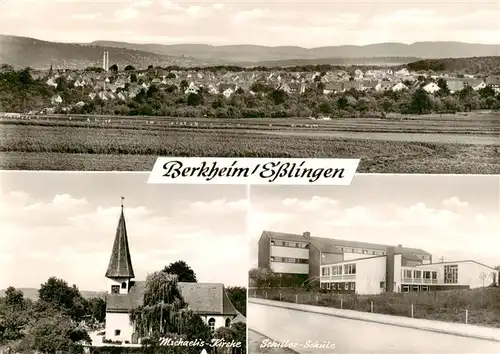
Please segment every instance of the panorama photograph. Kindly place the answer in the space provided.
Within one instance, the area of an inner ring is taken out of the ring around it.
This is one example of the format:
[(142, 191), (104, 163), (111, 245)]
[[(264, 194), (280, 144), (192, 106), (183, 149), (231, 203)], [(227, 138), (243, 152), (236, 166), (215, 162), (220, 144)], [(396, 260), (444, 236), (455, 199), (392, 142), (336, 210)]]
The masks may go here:
[(35, 172), (3, 171), (1, 175), (0, 223), (3, 227), (0, 242), (0, 265), (3, 270), (0, 275), (0, 354), (246, 354), (247, 238), (246, 234), (247, 196), (246, 186), (152, 185), (146, 183), (148, 173), (55, 173)]
[(250, 194), (249, 236), (250, 244), (249, 295), (247, 308), (248, 342), (249, 353), (299, 354), (400, 354), (404, 353), (421, 354), (492, 354), (500, 351), (500, 281), (500, 257), (498, 253), (500, 228), (499, 185), (497, 176), (408, 175), (357, 175), (349, 188), (337, 186), (252, 186)]
[(500, 106), (500, 40), (498, 22), (500, 15), (497, 1), (459, 2), (449, 0), (409, 1), (330, 1), (326, 2), (286, 1), (253, 2), (249, 1), (94, 0), (0, 0), (0, 168), (11, 170), (89, 170), (150, 171), (157, 156), (313, 158), (361, 158), (359, 173), (417, 173), (500, 174), (499, 150)]

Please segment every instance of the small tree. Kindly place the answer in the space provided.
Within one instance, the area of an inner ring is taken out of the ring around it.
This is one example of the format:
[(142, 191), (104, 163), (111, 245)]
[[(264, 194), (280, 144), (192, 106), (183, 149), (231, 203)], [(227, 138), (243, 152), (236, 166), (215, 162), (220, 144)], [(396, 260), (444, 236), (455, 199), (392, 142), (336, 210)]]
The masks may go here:
[[(188, 308), (183, 298), (177, 285), (177, 276), (161, 272), (156, 272), (147, 277), (143, 303), (139, 308), (133, 310), (130, 315), (130, 320), (133, 325), (136, 332), (141, 338), (145, 337), (150, 339), (146, 343), (155, 345), (160, 338), (168, 338), (178, 335), (187, 340), (193, 340), (197, 339), (208, 343), (211, 341), (212, 335), (210, 329), (203, 321), (199, 315)], [(198, 353), (200, 348), (185, 348), (185, 353)]]
[(244, 316), (246, 316), (246, 309), (247, 293), (247, 289), (244, 287), (227, 287), (226, 292), (232, 304), (233, 304), (237, 311), (238, 311)]
[(192, 282), (197, 283), (197, 278), (195, 273), (193, 270), (185, 261), (180, 260), (170, 264), (163, 269), (163, 272), (177, 276), (177, 281), (182, 282)]
[(249, 271), (249, 278), (252, 284), (258, 288), (269, 287), (273, 287), (277, 286), (279, 279), (278, 275), (273, 271), (269, 268), (254, 268)]

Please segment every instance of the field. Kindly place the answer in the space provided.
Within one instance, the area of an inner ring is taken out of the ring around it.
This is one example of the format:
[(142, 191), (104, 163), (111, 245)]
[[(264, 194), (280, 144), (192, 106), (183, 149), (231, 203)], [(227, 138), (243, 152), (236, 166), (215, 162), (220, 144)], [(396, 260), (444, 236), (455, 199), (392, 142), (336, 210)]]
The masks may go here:
[(261, 289), (254, 289), (249, 292), (250, 296), (272, 300), (346, 309), (367, 312), (371, 312), (373, 302), (373, 312), (392, 315), (460, 323), (465, 323), (465, 309), (468, 309), (468, 323), (500, 328), (500, 286), (491, 288), (464, 290), (453, 290), (430, 292), (388, 293), (376, 295), (363, 295), (309, 292), (301, 288)]
[(475, 113), (471, 114), (409, 117), (395, 116), (382, 119), (360, 118), (325, 120), (293, 119), (218, 119), (146, 117), (110, 117), (62, 116), (18, 118), (4, 118), (0, 120), (0, 169), (41, 170), (85, 170), (150, 171), (157, 156), (252, 157), (327, 158), (362, 158), (357, 172), (372, 173), (464, 173), (495, 174), (500, 173), (499, 149), (500, 113)]

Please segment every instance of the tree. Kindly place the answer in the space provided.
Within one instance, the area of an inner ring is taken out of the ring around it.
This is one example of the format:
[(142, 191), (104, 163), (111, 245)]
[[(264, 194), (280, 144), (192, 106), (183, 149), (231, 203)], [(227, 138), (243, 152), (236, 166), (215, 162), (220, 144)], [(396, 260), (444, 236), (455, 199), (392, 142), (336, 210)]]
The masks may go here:
[(113, 64), (109, 69), (111, 72), (116, 73), (119, 71), (117, 64)]
[(346, 97), (342, 96), (343, 97), (338, 98), (337, 102), (337, 106), (338, 108), (343, 110), (347, 108), (348, 106), (348, 101)]
[(188, 106), (197, 106), (203, 103), (203, 97), (201, 94), (197, 93), (190, 93), (187, 98), (187, 102)]
[(247, 316), (246, 315), (247, 289), (245, 287), (241, 287), (238, 286), (234, 287), (227, 287), (226, 292), (232, 304), (233, 304), (237, 311), (239, 311), (243, 316)]
[[(213, 337), (210, 328), (205, 324), (200, 316), (187, 307), (187, 305), (183, 298), (177, 285), (177, 277), (173, 275), (163, 272), (156, 272), (147, 276), (143, 301), (143, 305), (132, 311), (130, 315), (130, 320), (133, 324), (135, 332), (142, 338), (148, 338), (147, 343), (156, 343), (162, 338), (178, 335), (187, 340), (193, 340), (197, 339), (209, 343)], [(200, 348), (185, 348), (185, 353), (199, 353)]]
[(58, 351), (66, 351), (72, 353), (83, 353), (83, 348), (79, 342), (86, 342), (90, 344), (91, 340), (87, 332), (79, 328), (72, 322), (71, 318), (60, 313), (57, 313), (50, 317), (42, 317), (35, 322), (27, 331), (26, 336), (22, 341), (21, 346), (27, 349), (34, 350), (49, 354), (54, 354)]
[(132, 65), (128, 65), (123, 69), (126, 71), (134, 71), (136, 70)]
[(75, 284), (71, 288), (64, 280), (54, 277), (50, 277), (46, 283), (42, 284), (39, 290), (39, 300), (51, 305), (55, 308), (67, 313), (72, 319), (79, 320), (85, 315), (86, 303)]
[(22, 306), (24, 303), (24, 295), (22, 291), (20, 290), (15, 289), (15, 288), (11, 286), (6, 289), (5, 294), (5, 302), (7, 305), (14, 306)]
[(440, 87), (439, 94), (443, 96), (443, 95), (447, 95), (451, 92), (450, 91), (447, 84), (446, 80), (443, 78), (439, 78), (437, 82), (437, 85)]
[(424, 89), (420, 88), (415, 91), (415, 92), (412, 97), (412, 100), (410, 105), (410, 109), (411, 113), (416, 113), (421, 114), (425, 113), (429, 111), (431, 107), (431, 102), (427, 93)]
[(281, 90), (274, 90), (270, 93), (270, 97), (273, 101), (275, 105), (279, 105), (285, 103), (287, 95), (285, 91)]
[(274, 287), (278, 285), (279, 280), (279, 276), (274, 271), (269, 268), (254, 268), (249, 271), (249, 278), (251, 282), (254, 286), (258, 288), (267, 287)]
[(182, 80), (179, 85), (180, 89), (184, 92), (189, 86), (189, 84), (186, 80)]
[(243, 322), (233, 323), (230, 327), (221, 327), (216, 330), (214, 334), (214, 338), (224, 340), (225, 342), (229, 342), (240, 343), (240, 347), (234, 348), (233, 353), (241, 354), (246, 353), (246, 326)]
[(88, 312), (96, 321), (100, 323), (104, 322), (106, 315), (106, 301), (103, 299), (99, 297), (95, 297), (88, 300), (87, 299), (88, 308)]
[(174, 275), (177, 275), (177, 281), (182, 282), (192, 282), (197, 283), (197, 278), (195, 273), (189, 265), (184, 261), (180, 260), (170, 264), (163, 269), (163, 272)]

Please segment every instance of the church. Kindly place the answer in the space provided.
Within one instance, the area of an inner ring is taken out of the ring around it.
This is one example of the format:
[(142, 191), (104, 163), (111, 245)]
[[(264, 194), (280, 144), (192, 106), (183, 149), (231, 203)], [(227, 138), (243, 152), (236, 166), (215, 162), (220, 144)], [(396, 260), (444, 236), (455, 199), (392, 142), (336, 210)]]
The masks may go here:
[[(142, 305), (145, 286), (145, 281), (134, 281), (135, 276), (132, 264), (125, 219), (122, 202), (121, 210), (109, 264), (105, 275), (108, 280), (108, 292), (106, 299), (105, 340), (126, 342), (137, 345), (140, 341), (129, 319), (130, 311)], [(214, 331), (218, 328), (224, 326), (228, 327), (233, 323), (246, 321), (244, 316), (235, 309), (228, 296), (222, 283), (195, 283), (179, 282), (178, 287), (189, 308), (198, 313), (209, 327)]]

